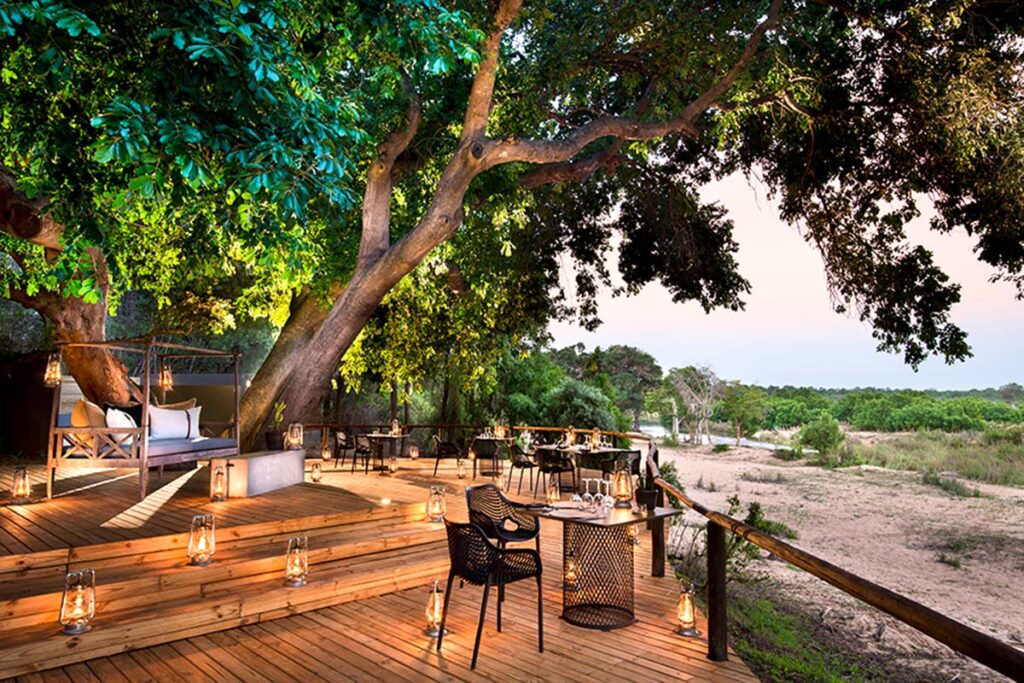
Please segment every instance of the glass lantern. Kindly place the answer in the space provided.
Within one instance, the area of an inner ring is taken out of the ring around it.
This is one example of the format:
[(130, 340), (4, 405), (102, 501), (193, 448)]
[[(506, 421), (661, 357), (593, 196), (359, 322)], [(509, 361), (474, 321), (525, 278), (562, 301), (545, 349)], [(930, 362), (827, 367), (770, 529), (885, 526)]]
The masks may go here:
[(602, 442), (602, 435), (600, 430), (595, 429), (591, 434), (591, 447), (593, 450), (597, 450), (601, 448)]
[(420, 453), (418, 445), (413, 445), (409, 447), (408, 455), (410, 459), (414, 460), (418, 459)]
[(313, 483), (320, 483), (322, 476), (322, 467), (321, 463), (317, 462), (312, 465), (311, 470), (310, 478)]
[(443, 594), (440, 590), (438, 580), (435, 579), (429, 594), (425, 611), (427, 626), (426, 633), (429, 637), (436, 638), (443, 634), (447, 634), (447, 630), (442, 631), (441, 627), (443, 616)]
[(195, 515), (192, 519), (187, 551), (190, 566), (205, 566), (211, 563), (215, 550), (215, 516), (210, 514)]
[(553, 505), (560, 502), (561, 494), (558, 482), (552, 477), (549, 482), (546, 495), (546, 503), (549, 505)]
[(496, 439), (504, 439), (506, 436), (506, 427), (503, 425), (496, 425), (494, 428), (494, 435)]
[(62, 632), (66, 635), (76, 635), (84, 633), (90, 630), (90, 621), (94, 618), (96, 606), (95, 591), (95, 572), (90, 569), (67, 572), (65, 579), (65, 587), (62, 597), (59, 615), (59, 622), (63, 628)]
[(14, 469), (11, 491), (12, 497), (11, 503), (15, 504), (25, 504), (30, 502), (31, 490), (31, 485), (26, 467), (20, 466)]
[(446, 512), (446, 492), (444, 486), (431, 486), (427, 506), (427, 516), (430, 522), (443, 522)]
[(330, 445), (329, 436), (323, 440), (321, 445), (320, 454), (321, 458), (324, 463), (328, 462), (332, 459), (333, 455)]
[(306, 585), (308, 573), (308, 538), (304, 536), (289, 538), (286, 558), (285, 577), (285, 585), (289, 587), (300, 587)]
[(220, 502), (226, 500), (227, 496), (227, 480), (225, 467), (221, 466), (214, 467), (211, 483), (211, 500), (215, 502)]
[(476, 459), (476, 453), (474, 449), (470, 448), (467, 454), (467, 459), (471, 461), (475, 461)]
[(464, 479), (466, 476), (466, 466), (464, 462), (460, 458), (457, 463), (457, 479)]
[(44, 384), (48, 387), (54, 388), (60, 385), (62, 379), (61, 362), (61, 357), (59, 353), (54, 353), (49, 356), (44, 375)]
[(577, 591), (579, 588), (579, 571), (576, 559), (572, 550), (569, 550), (565, 558), (564, 566), (563, 587), (565, 591)]
[(160, 363), (158, 375), (158, 385), (161, 390), (166, 391), (173, 389), (174, 381), (170, 366), (165, 361), (161, 361)]
[(286, 433), (285, 442), (285, 448), (292, 450), (302, 449), (304, 440), (303, 427), (302, 423), (294, 422), (289, 425)]
[(612, 484), (612, 495), (614, 496), (616, 508), (631, 508), (634, 493), (633, 488), (633, 481), (627, 466), (621, 466), (613, 473)]
[(700, 632), (696, 627), (696, 612), (694, 602), (694, 594), (692, 584), (685, 581), (680, 583), (680, 594), (677, 609), (677, 620), (678, 622), (676, 632), (680, 635), (688, 637), (696, 637), (700, 636)]
[(398, 460), (396, 456), (391, 456), (388, 460), (387, 468), (387, 472), (388, 476), (396, 474), (398, 470)]
[(397, 419), (396, 419), (391, 422), (390, 433), (391, 436), (400, 436), (402, 433), (402, 429), (400, 424)]

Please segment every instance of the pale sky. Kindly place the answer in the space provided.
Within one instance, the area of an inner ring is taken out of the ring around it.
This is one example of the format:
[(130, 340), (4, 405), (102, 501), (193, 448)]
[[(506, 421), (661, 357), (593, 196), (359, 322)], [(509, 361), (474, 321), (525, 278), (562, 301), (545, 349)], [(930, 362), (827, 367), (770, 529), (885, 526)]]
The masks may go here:
[[(604, 324), (592, 334), (572, 324), (556, 323), (551, 326), (555, 347), (582, 342), (588, 347), (626, 344), (642, 348), (656, 357), (664, 369), (694, 364), (711, 366), (720, 377), (763, 385), (862, 386), (954, 389), (1000, 386), (1009, 382), (1024, 383), (1024, 362), (1020, 356), (1024, 331), (1024, 302), (1016, 300), (1013, 285), (988, 282), (993, 270), (975, 259), (972, 239), (964, 234), (940, 235), (927, 230), (928, 213), (911, 225), (910, 236), (933, 251), (936, 262), (961, 286), (961, 302), (953, 309), (953, 320), (966, 330), (975, 357), (949, 367), (939, 358), (928, 359), (916, 373), (902, 362), (902, 356), (878, 352), (869, 326), (853, 317), (836, 314), (831, 308), (820, 256), (793, 228), (780, 221), (775, 203), (768, 200), (763, 186), (749, 184), (743, 176), (734, 176), (706, 188), (704, 199), (722, 202), (734, 222), (740, 271), (752, 284), (745, 312), (715, 311), (706, 315), (697, 303), (675, 304), (661, 284), (651, 284), (634, 297), (612, 297), (609, 290), (599, 296), (599, 314)], [(563, 272), (562, 281), (571, 293), (571, 277)], [(611, 253), (609, 267), (614, 274), (617, 253)]]

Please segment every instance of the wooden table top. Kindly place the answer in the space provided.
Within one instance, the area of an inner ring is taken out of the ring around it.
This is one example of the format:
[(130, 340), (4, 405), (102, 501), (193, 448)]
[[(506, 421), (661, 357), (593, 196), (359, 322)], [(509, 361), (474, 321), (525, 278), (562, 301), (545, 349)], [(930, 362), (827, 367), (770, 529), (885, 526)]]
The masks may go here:
[(641, 514), (634, 514), (632, 510), (627, 508), (612, 508), (610, 514), (606, 515), (599, 511), (578, 510), (574, 504), (563, 503), (553, 507), (531, 507), (524, 510), (528, 513), (538, 517), (559, 521), (585, 524), (593, 526), (608, 527), (622, 526), (641, 523), (682, 514), (682, 510), (671, 508), (657, 508), (652, 512), (645, 511)]

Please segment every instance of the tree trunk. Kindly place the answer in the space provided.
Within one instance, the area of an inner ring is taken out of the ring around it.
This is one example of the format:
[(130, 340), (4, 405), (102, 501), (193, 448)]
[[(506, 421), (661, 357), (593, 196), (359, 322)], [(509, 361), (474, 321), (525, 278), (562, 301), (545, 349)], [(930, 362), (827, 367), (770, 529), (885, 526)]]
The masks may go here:
[(736, 441), (736, 446), (739, 447), (741, 440), (741, 426), (738, 422), (735, 427)]

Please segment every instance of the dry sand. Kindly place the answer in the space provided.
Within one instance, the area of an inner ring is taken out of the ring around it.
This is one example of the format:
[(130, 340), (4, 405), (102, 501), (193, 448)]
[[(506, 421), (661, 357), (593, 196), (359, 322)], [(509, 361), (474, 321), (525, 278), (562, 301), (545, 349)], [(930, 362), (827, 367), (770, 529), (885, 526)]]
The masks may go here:
[[(1024, 489), (978, 484), (982, 498), (955, 497), (936, 486), (924, 484), (918, 474), (865, 466), (833, 470), (782, 461), (762, 450), (743, 448), (715, 454), (707, 447), (662, 449), (662, 461), (675, 460), (683, 484), (694, 498), (724, 512), (727, 498), (737, 494), (743, 502), (760, 501), (767, 518), (786, 523), (800, 534), (793, 544), (841, 567), (1021, 648), (1024, 642)], [(854, 649), (895, 661), (915, 679), (933, 681), (983, 681), (1002, 680), (996, 673), (961, 657), (922, 634), (785, 563), (764, 558), (756, 567), (770, 576), (783, 599), (800, 601), (823, 627), (838, 635)], [(755, 482), (742, 477), (773, 478), (780, 472), (785, 479), (780, 482)], [(697, 523), (704, 518), (687, 511), (688, 522)], [(701, 478), (705, 489), (696, 487)]]

